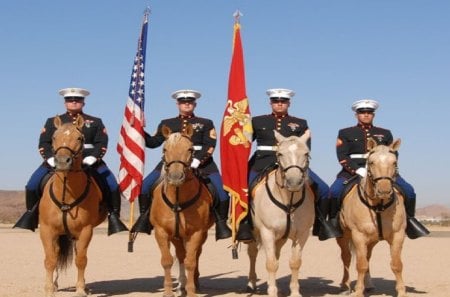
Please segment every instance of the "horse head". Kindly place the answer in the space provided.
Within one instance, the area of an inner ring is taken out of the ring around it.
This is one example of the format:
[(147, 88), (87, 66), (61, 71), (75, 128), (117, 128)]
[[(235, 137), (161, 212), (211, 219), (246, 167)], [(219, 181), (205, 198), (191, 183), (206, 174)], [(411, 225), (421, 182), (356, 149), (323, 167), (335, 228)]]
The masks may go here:
[(390, 146), (382, 145), (378, 145), (374, 139), (370, 138), (368, 142), (367, 172), (366, 180), (371, 184), (374, 195), (368, 195), (375, 199), (389, 199), (393, 193), (394, 189), (393, 186), (398, 173), (397, 154), (401, 141), (400, 139), (395, 140)]
[(165, 177), (170, 185), (179, 186), (185, 182), (187, 170), (190, 170), (190, 166), (193, 156), (193, 144), (190, 137), (193, 135), (193, 126), (189, 124), (184, 132), (173, 133), (169, 127), (165, 126), (162, 127), (162, 133), (166, 140), (163, 147), (163, 158)]
[[(56, 171), (68, 171), (74, 168), (74, 163), (81, 167), (81, 159), (84, 142), (84, 137), (81, 130), (84, 124), (84, 119), (80, 116), (72, 123), (67, 123), (63, 124), (59, 116), (54, 118), (54, 123), (56, 130), (52, 137), (52, 145), (54, 153)], [(80, 162), (73, 162), (77, 160)]]
[(279, 168), (278, 169), (281, 175), (281, 186), (292, 192), (301, 190), (308, 176), (308, 172), (310, 153), (307, 142), (310, 137), (309, 129), (300, 137), (295, 136), (285, 137), (275, 130), (274, 131), (275, 137), (278, 143), (276, 155)]

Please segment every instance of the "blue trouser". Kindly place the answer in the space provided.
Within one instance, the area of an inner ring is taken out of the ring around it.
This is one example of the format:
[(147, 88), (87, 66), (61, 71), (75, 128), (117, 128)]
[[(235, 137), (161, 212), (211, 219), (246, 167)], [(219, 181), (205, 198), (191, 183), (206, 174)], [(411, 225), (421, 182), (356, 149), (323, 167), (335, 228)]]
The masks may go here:
[[(52, 170), (43, 164), (34, 171), (26, 185), (26, 189), (31, 191), (35, 191), (36, 193), (40, 193), (40, 185), (43, 178)], [(108, 168), (105, 163), (101, 163), (100, 165), (95, 168), (98, 175), (102, 180), (103, 184), (108, 185), (110, 191), (113, 192), (118, 190), (118, 185), (114, 175)]]
[[(319, 199), (326, 199), (328, 198), (329, 188), (327, 184), (316, 174), (310, 169), (308, 169), (308, 174), (310, 179), (313, 183), (317, 185)], [(260, 173), (256, 172), (258, 171), (250, 170), (249, 175), (249, 180), (248, 184), (251, 185), (252, 183), (258, 175)]]
[[(218, 195), (219, 200), (222, 201), (227, 201), (229, 198), (228, 194), (224, 191), (223, 186), (222, 178), (218, 172), (214, 172), (207, 176), (211, 181)], [(142, 187), (141, 194), (146, 195), (148, 195), (151, 189), (155, 183), (159, 178), (161, 174), (161, 171), (157, 169), (154, 169), (151, 173), (144, 178)]]
[[(331, 186), (330, 188), (330, 192), (329, 197), (332, 199), (340, 199), (345, 186), (344, 183), (347, 179), (343, 177), (338, 177)], [(407, 199), (416, 199), (416, 194), (414, 189), (412, 185), (407, 182), (399, 175), (396, 178), (396, 183), (403, 191)]]

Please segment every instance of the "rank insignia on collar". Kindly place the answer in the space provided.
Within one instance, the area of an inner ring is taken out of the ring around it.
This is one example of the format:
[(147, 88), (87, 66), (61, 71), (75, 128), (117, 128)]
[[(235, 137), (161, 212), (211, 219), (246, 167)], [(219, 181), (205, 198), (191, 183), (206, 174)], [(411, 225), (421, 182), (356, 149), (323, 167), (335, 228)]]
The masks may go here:
[(200, 123), (192, 123), (192, 126), (194, 130), (199, 130), (203, 128), (204, 124)]
[(92, 123), (93, 123), (93, 120), (85, 120), (85, 126), (88, 128), (90, 128)]
[(298, 127), (299, 128), (300, 125), (296, 123), (292, 123), (293, 122), (286, 124), (290, 127), (291, 131), (295, 131)]

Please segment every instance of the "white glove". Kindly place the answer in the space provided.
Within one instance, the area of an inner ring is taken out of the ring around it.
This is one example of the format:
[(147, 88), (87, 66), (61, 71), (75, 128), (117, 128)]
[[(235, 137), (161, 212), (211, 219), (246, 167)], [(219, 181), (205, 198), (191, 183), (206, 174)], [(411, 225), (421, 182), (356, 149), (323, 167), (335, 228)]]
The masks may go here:
[(365, 176), (366, 178), (367, 173), (367, 169), (362, 167), (360, 169), (359, 167), (356, 171), (356, 175), (357, 174), (360, 176), (364, 178)]
[(97, 161), (97, 158), (93, 156), (88, 156), (83, 159), (82, 163), (86, 165), (91, 166)]
[(55, 167), (55, 161), (54, 157), (51, 157), (46, 160), (46, 161), (51, 167)]
[(198, 159), (194, 158), (191, 163), (190, 167), (195, 169), (198, 168), (199, 164), (200, 166), (200, 161)]

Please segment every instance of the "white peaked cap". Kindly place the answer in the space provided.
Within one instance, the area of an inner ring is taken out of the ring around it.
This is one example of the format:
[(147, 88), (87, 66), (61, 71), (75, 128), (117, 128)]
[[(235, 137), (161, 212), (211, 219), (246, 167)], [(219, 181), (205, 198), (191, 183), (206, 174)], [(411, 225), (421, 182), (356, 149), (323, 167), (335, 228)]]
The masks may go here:
[(87, 97), (90, 93), (88, 90), (80, 88), (66, 88), (59, 90), (59, 94), (64, 97)]
[(362, 109), (365, 110), (371, 110), (375, 111), (379, 106), (378, 102), (374, 100), (370, 99), (364, 99), (356, 101), (352, 104), (352, 110), (356, 112), (357, 111)]
[(266, 92), (266, 93), (269, 97), (270, 98), (285, 98), (289, 100), (290, 99), (295, 95), (295, 92), (289, 89), (275, 88), (273, 89), (268, 89)]
[(182, 90), (178, 90), (172, 93), (171, 97), (174, 99), (178, 100), (187, 99), (191, 99), (195, 100), (200, 98), (201, 97), (201, 93), (197, 91), (193, 90), (186, 89)]

